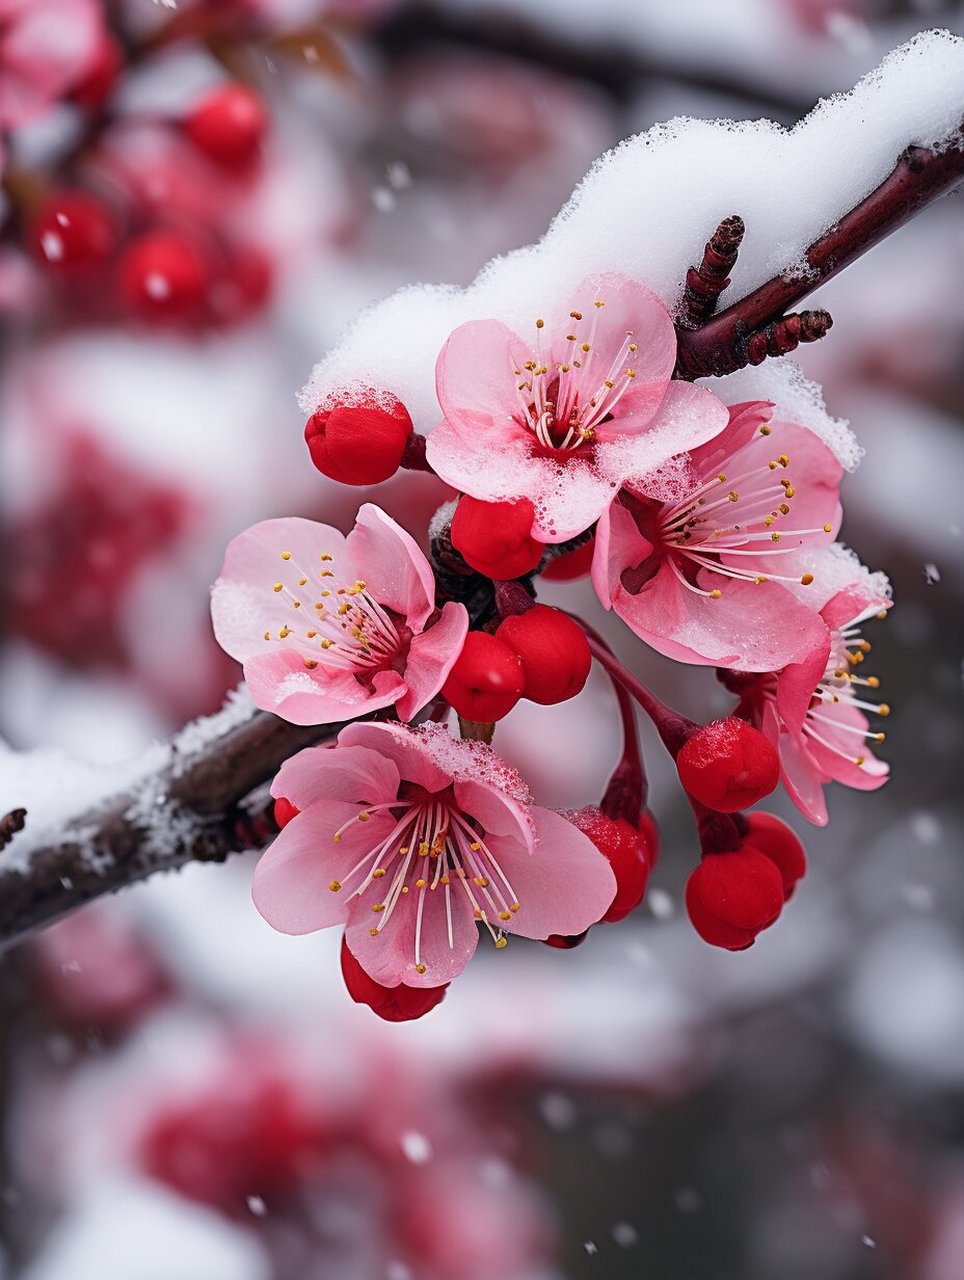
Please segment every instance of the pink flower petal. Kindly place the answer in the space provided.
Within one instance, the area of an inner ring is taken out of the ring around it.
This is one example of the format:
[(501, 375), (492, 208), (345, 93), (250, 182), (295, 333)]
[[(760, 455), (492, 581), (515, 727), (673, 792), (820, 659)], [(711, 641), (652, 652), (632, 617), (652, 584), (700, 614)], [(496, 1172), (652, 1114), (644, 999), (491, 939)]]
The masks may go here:
[(397, 703), (398, 717), (404, 721), (410, 721), (440, 690), (459, 655), (468, 629), (468, 615), (463, 605), (449, 602), (444, 606), (438, 619), (426, 630), (412, 639), (404, 674), (406, 691)]
[(367, 747), (385, 756), (394, 763), (402, 780), (413, 782), (432, 793), (443, 790), (451, 783), (451, 775), (434, 763), (425, 747), (421, 744), (418, 734), (401, 726), (388, 724), (358, 723), (346, 727), (338, 737), (338, 746), (360, 746)]
[(661, 496), (659, 469), (672, 459), (715, 437), (728, 423), (728, 411), (722, 400), (706, 388), (679, 380), (669, 384), (655, 417), (641, 433), (621, 432), (615, 437), (615, 422), (608, 424), (607, 433), (611, 439), (600, 437), (603, 442), (597, 450), (600, 473), (647, 495)]
[(543, 460), (532, 456), (532, 434), (515, 422), (505, 422), (473, 409), (464, 409), (453, 413), (436, 426), (427, 439), (427, 459), (431, 466), (449, 485), (482, 501), (498, 501), (533, 495), (541, 486)]
[(255, 704), (296, 724), (332, 724), (355, 718), (396, 703), (406, 690), (405, 680), (394, 671), (378, 672), (374, 678), (372, 691), (367, 690), (350, 671), (332, 671), (321, 663), (312, 670), (306, 669), (303, 656), (297, 650), (280, 649), (249, 659), (244, 665), (246, 683)]
[(788, 733), (781, 724), (773, 703), (768, 703), (764, 709), (762, 730), (779, 752), (781, 780), (790, 798), (804, 817), (816, 825), (825, 826), (829, 820), (823, 790), (824, 778), (806, 749), (802, 735)]
[(271, 786), (271, 795), (277, 798), (284, 797), (302, 811), (315, 804), (326, 804), (332, 802), (370, 805), (388, 802), (398, 795), (399, 773), (393, 762), (377, 751), (366, 747), (339, 745), (336, 750), (329, 747), (311, 747), (302, 750), (283, 763)]
[(827, 630), (824, 638), (802, 661), (787, 666), (778, 676), (776, 698), (778, 714), (790, 733), (797, 733), (801, 731), (806, 714), (817, 686), (824, 676), (831, 650), (831, 635)]
[[(347, 945), (362, 967), (376, 981), (387, 986), (396, 986), (401, 982), (414, 987), (436, 987), (452, 980), (462, 972), (477, 947), (478, 931), (468, 898), (456, 883), (431, 890), (412, 890), (399, 898), (388, 921), (376, 937), (371, 934), (383, 913), (375, 913), (370, 908), (383, 900), (384, 881), (379, 881), (355, 901), (345, 935)], [(423, 901), (418, 962), (425, 965), (425, 973), (419, 973), (416, 967), (415, 944), (419, 899)]]
[(531, 852), (534, 847), (534, 833), (525, 808), (511, 797), (498, 789), (489, 782), (478, 782), (470, 779), (456, 782), (454, 788), (456, 800), (465, 814), (476, 819), (480, 823), (487, 838), (493, 836), (510, 839), (522, 849)]
[(346, 538), (346, 558), (354, 573), (367, 584), (370, 593), (379, 603), (404, 617), (412, 630), (419, 631), (435, 608), (435, 583), (431, 568), (424, 554), (410, 535), (377, 506), (366, 502), (359, 510), (355, 526)]
[(466, 421), (465, 414), (469, 411), (489, 421), (498, 431), (501, 439), (506, 428), (511, 428), (520, 405), (516, 390), (516, 370), (529, 358), (526, 345), (501, 321), (490, 319), (467, 322), (455, 329), (443, 347), (436, 364), (436, 387), (438, 400), (444, 416), (457, 428)]
[(272, 927), (283, 933), (299, 935), (341, 923), (347, 918), (353, 899), (347, 889), (335, 893), (328, 887), (330, 882), (344, 882), (359, 859), (390, 832), (395, 823), (387, 813), (375, 814), (367, 823), (356, 823), (346, 829), (338, 843), (333, 840), (334, 833), (359, 812), (359, 806), (327, 801), (303, 811), (288, 823), (259, 861), (254, 874), (252, 895), (256, 908)]
[(761, 426), (771, 420), (774, 408), (773, 403), (766, 401), (748, 401), (728, 406), (728, 423), (717, 436), (691, 452), (691, 460), (695, 472), (700, 475), (708, 475), (725, 468), (733, 454), (746, 445), (756, 436)]
[[(221, 574), (212, 591), (212, 616), (217, 642), (233, 657), (242, 662), (264, 652), (268, 643), (262, 638), (267, 630), (273, 634), (296, 622), (291, 594), (302, 595), (304, 589), (298, 587), (298, 577), (307, 576), (316, 584), (307, 591), (317, 590), (321, 579), (316, 580), (320, 554), (325, 551), (334, 557), (332, 567), (336, 570), (344, 561), (345, 538), (337, 529), (306, 519), (291, 517), (264, 521), (244, 531), (229, 543)], [(280, 580), (289, 589), (278, 592), (272, 589)], [(291, 552), (291, 560), (282, 560), (282, 552)]]
[[(859, 790), (876, 790), (885, 783), (889, 775), (889, 764), (875, 758), (861, 736), (867, 732), (868, 720), (860, 709), (842, 701), (837, 704), (827, 703), (811, 711), (809, 724), (830, 747), (809, 736), (806, 740), (808, 751), (818, 768), (829, 778)], [(857, 765), (854, 759), (859, 756), (863, 759), (863, 765)]]
[(514, 841), (502, 843), (496, 836), (489, 843), (516, 895), (520, 908), (504, 926), (507, 930), (525, 937), (543, 939), (553, 934), (576, 935), (601, 919), (611, 904), (616, 892), (616, 881), (609, 863), (588, 837), (556, 812), (533, 805), (531, 815), (535, 826), (536, 842), (534, 852), (525, 854)]

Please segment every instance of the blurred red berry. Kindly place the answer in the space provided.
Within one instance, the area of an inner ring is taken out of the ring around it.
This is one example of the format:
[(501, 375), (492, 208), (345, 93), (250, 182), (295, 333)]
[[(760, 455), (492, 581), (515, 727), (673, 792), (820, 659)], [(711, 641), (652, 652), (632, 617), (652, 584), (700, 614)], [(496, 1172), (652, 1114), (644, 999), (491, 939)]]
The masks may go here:
[(61, 190), (50, 194), (41, 204), (29, 220), (27, 238), (33, 256), (50, 270), (65, 273), (86, 271), (102, 266), (113, 253), (117, 242), (117, 232), (113, 217), (101, 201), (83, 191)]
[(550, 705), (562, 702), (578, 694), (584, 686), (589, 674), (592, 658), (585, 634), (575, 622), (560, 610), (537, 603), (523, 613), (507, 617), (499, 627), (496, 635), (520, 656), (525, 670), (525, 697), (538, 704)]
[(766, 812), (754, 812), (746, 815), (747, 830), (745, 837), (746, 842), (769, 858), (777, 867), (783, 879), (785, 901), (791, 897), (799, 880), (806, 874), (807, 862), (804, 846), (793, 830), (777, 816)]
[(246, 167), (257, 155), (269, 124), (264, 104), (259, 94), (249, 87), (231, 82), (216, 88), (200, 101), (184, 120), (185, 131), (195, 146), (216, 163), (226, 168)]
[(473, 631), (467, 635), (462, 651), (451, 670), (441, 692), (463, 719), (487, 723), (499, 720), (511, 711), (525, 691), (525, 674), (522, 660), (511, 648), (498, 638), (485, 632)]
[(114, 88), (124, 60), (123, 50), (118, 42), (109, 32), (105, 31), (101, 34), (96, 52), (83, 78), (74, 85), (70, 96), (75, 104), (87, 110), (96, 110), (104, 105)]
[(452, 521), (451, 532), (452, 544), (472, 568), (495, 580), (507, 580), (519, 577), (534, 570), (539, 563), (545, 550), (544, 545), (531, 537), (534, 507), (528, 499), (500, 502), (484, 502), (463, 494), (459, 501)]
[(393, 397), (387, 397), (385, 404), (375, 403), (337, 406), (329, 410), (321, 410), (312, 415), (306, 426), (305, 437), (313, 463), (322, 473), (341, 483), (353, 485), (370, 485), (384, 482), (397, 472), (412, 429), (411, 419), (404, 405)]
[(121, 290), (125, 300), (132, 310), (144, 317), (180, 323), (193, 323), (203, 316), (212, 279), (211, 262), (203, 246), (193, 238), (181, 232), (159, 230), (147, 233), (132, 241), (123, 251), (119, 266)]
[(682, 784), (691, 796), (708, 807), (723, 812), (735, 812), (756, 803), (774, 790), (779, 778), (779, 760), (776, 750), (763, 734), (738, 717), (730, 716), (700, 727), (692, 734), (678, 753), (676, 764)]
[(738, 850), (704, 855), (700, 864), (691, 874), (686, 884), (685, 899), (690, 920), (698, 933), (708, 943), (730, 950), (743, 950), (752, 945), (757, 935), (776, 921), (784, 904), (783, 879), (774, 862), (752, 847), (743, 844)]
[(367, 1005), (382, 1019), (392, 1022), (415, 1020), (422, 1017), (440, 1004), (444, 999), (449, 983), (438, 987), (414, 988), (403, 983), (395, 987), (383, 986), (370, 977), (352, 954), (343, 937), (341, 949), (341, 969), (348, 993), (355, 1002)]

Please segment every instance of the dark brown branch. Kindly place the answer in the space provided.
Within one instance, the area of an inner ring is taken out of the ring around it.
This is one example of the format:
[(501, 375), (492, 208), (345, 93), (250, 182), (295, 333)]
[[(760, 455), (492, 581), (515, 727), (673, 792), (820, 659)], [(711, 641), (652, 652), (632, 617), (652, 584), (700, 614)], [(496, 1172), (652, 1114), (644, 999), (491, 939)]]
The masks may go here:
[(941, 151), (913, 146), (903, 152), (891, 174), (869, 195), (812, 244), (807, 252), (805, 269), (791, 276), (777, 276), (693, 330), (680, 325), (676, 377), (687, 379), (728, 374), (752, 362), (750, 355), (783, 354), (792, 336), (799, 341), (813, 340), (829, 327), (827, 312), (803, 313), (798, 319), (785, 314), (822, 284), (917, 214), (926, 206), (964, 182), (964, 144), (960, 139)]
[(262, 711), (207, 741), (195, 757), (180, 758), (174, 742), (169, 764), (163, 771), (72, 821), (61, 839), (11, 862), (18, 852), (16, 836), (0, 859), (0, 950), (81, 905), (162, 870), (176, 869), (189, 861), (223, 861), (235, 850), (263, 846), (276, 831), (264, 786), (287, 757), (303, 747), (338, 734), (343, 725), (297, 727)]

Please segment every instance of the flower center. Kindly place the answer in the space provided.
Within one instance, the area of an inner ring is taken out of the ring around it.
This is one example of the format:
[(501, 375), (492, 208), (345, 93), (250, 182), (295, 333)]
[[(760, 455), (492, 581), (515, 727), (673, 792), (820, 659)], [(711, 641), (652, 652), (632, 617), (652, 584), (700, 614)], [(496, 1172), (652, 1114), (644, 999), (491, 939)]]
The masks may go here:
[(785, 575), (771, 571), (770, 556), (797, 553), (807, 538), (833, 533), (830, 523), (818, 528), (786, 528), (797, 488), (785, 473), (792, 463), (786, 452), (774, 458), (765, 444), (773, 429), (764, 422), (758, 434), (729, 458), (729, 470), (703, 473), (698, 487), (679, 503), (664, 506), (657, 517), (655, 541), (662, 547), (674, 573), (689, 591), (717, 600), (722, 594), (721, 588), (701, 589), (691, 579), (699, 569), (706, 569), (722, 578), (761, 583), (771, 580), (811, 585), (813, 574)]
[(457, 808), (451, 788), (433, 795), (418, 789), (393, 801), (364, 808), (333, 834), (336, 844), (354, 824), (368, 822), (374, 813), (388, 811), (396, 821), (390, 832), (363, 855), (342, 880), (328, 883), (330, 892), (347, 892), (359, 898), (376, 882), (384, 882), (389, 887), (370, 908), (378, 920), (370, 929), (371, 937), (379, 937), (388, 926), (403, 895), (418, 894), (413, 939), (414, 964), (420, 974), (428, 969), (422, 958), (422, 934), (426, 896), (437, 892), (443, 896), (449, 948), (454, 948), (453, 894), (464, 893), (475, 919), (485, 926), (498, 949), (508, 945), (502, 927), (521, 906), (493, 851), (476, 825)]
[[(393, 665), (404, 647), (408, 629), (373, 597), (364, 581), (356, 580), (350, 585), (339, 585), (333, 556), (325, 551), (320, 554), (321, 568), (311, 571), (293, 560), (291, 552), (281, 551), (281, 559), (296, 575), (293, 588), (283, 581), (274, 582), (272, 590), (289, 602), (293, 611), (292, 624), (283, 624), (275, 637), (301, 653), (306, 669), (311, 670), (319, 666), (356, 673), (361, 679)], [(270, 642), (273, 638), (271, 631), (265, 631), (264, 640)]]
[(580, 311), (569, 312), (571, 327), (565, 336), (566, 354), (561, 361), (555, 362), (545, 355), (543, 342), (544, 320), (537, 318), (535, 353), (520, 367), (513, 366), (519, 405), (517, 420), (530, 431), (544, 449), (567, 453), (594, 440), (598, 425), (609, 417), (637, 375), (631, 364), (638, 347), (630, 330), (616, 353), (605, 351), (605, 342), (597, 348), (596, 338), (600, 312), (606, 303), (598, 299), (593, 304), (592, 318), (588, 325)]

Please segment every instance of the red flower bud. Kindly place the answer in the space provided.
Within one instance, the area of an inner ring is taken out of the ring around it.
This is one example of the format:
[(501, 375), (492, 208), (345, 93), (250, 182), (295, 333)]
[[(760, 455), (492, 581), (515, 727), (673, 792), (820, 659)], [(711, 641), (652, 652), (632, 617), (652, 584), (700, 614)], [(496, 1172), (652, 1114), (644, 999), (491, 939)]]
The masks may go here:
[(782, 876), (785, 901), (791, 897), (799, 880), (806, 874), (807, 861), (804, 847), (794, 831), (775, 815), (765, 812), (754, 812), (746, 816), (746, 841), (766, 856), (776, 865)]
[(590, 573), (595, 546), (595, 537), (574, 550), (550, 560), (540, 574), (543, 578), (553, 581), (570, 581), (582, 578)]
[(300, 810), (286, 798), (280, 797), (274, 802), (274, 818), (279, 830), (283, 829), (293, 818), (299, 814)]
[(509, 580), (531, 572), (539, 563), (546, 548), (531, 536), (534, 507), (528, 499), (523, 498), (516, 501), (486, 502), (464, 495), (460, 498), (451, 526), (452, 544), (472, 568), (495, 580)]
[(589, 930), (587, 929), (580, 934), (571, 936), (553, 934), (541, 940), (544, 944), (557, 949), (572, 949), (582, 944), (588, 935)]
[(650, 869), (654, 868), (658, 862), (660, 854), (660, 835), (658, 826), (651, 812), (647, 809), (641, 813), (638, 825), (640, 834), (646, 848), (649, 861)]
[(102, 202), (82, 191), (66, 191), (54, 192), (44, 200), (29, 221), (28, 240), (33, 255), (49, 269), (64, 273), (88, 270), (101, 266), (115, 250), (117, 234), (113, 218)]
[(230, 83), (218, 87), (199, 102), (184, 121), (184, 130), (195, 146), (216, 163), (226, 168), (238, 168), (248, 165), (257, 154), (267, 127), (267, 115), (261, 97), (253, 90), (243, 85)]
[(126, 247), (119, 265), (121, 289), (128, 304), (143, 317), (183, 323), (199, 320), (204, 312), (211, 279), (211, 265), (203, 246), (192, 237), (180, 233), (160, 230), (147, 233), (134, 240)]
[(312, 415), (306, 426), (305, 437), (313, 463), (322, 473), (341, 483), (352, 485), (369, 485), (381, 483), (396, 474), (413, 427), (408, 411), (396, 398), (390, 396), (384, 406), (375, 403), (338, 406), (330, 410), (321, 410)]
[(442, 688), (442, 694), (463, 719), (487, 723), (497, 721), (509, 713), (525, 691), (525, 672), (521, 658), (504, 642), (486, 632), (472, 631), (467, 636), (461, 653)]
[(585, 634), (575, 622), (559, 610), (545, 605), (537, 604), (522, 613), (506, 617), (495, 634), (520, 656), (525, 670), (525, 696), (532, 701), (544, 705), (560, 703), (578, 694), (585, 685), (591, 666), (591, 655)]
[(601, 920), (612, 923), (622, 920), (638, 907), (642, 901), (652, 863), (645, 835), (624, 818), (613, 819), (606, 816), (597, 808), (590, 806), (564, 816), (588, 836), (609, 862), (618, 884), (614, 900)]
[(743, 950), (752, 945), (758, 933), (773, 924), (780, 914), (784, 900), (782, 877), (774, 862), (754, 848), (745, 845), (735, 851), (705, 854), (699, 866), (691, 874), (686, 884), (685, 899), (690, 920), (698, 933), (708, 943), (730, 950)]
[(356, 1003), (368, 1005), (379, 1017), (391, 1022), (400, 1022), (418, 1019), (426, 1014), (442, 1002), (449, 984), (426, 988), (414, 988), (402, 983), (395, 987), (383, 986), (370, 977), (350, 951), (343, 936), (341, 948), (341, 966), (343, 978), (349, 994)]
[(776, 750), (763, 734), (738, 717), (730, 716), (700, 727), (692, 734), (678, 753), (676, 764), (683, 786), (694, 798), (711, 809), (729, 813), (752, 805), (773, 791), (779, 779), (779, 760)]

